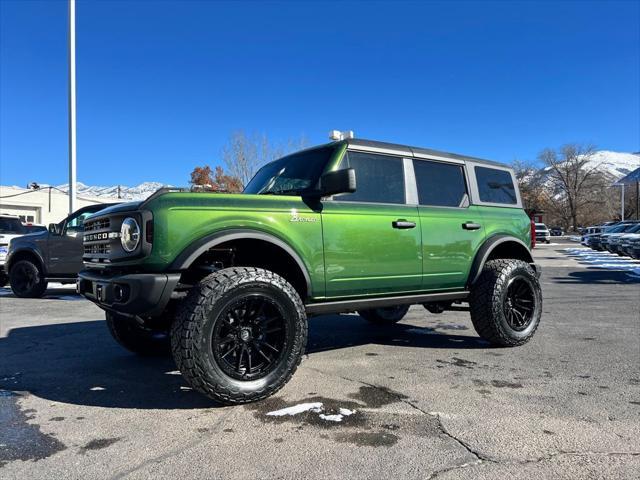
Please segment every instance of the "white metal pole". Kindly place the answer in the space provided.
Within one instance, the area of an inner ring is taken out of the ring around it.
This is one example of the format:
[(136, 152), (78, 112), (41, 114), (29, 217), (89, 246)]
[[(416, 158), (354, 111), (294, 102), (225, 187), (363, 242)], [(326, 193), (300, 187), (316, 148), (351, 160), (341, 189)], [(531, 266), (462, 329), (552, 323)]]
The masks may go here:
[(69, 187), (68, 191), (69, 197), (69, 213), (76, 211), (76, 119), (76, 68), (75, 15), (75, 0), (69, 0), (69, 25), (68, 40), (69, 62), (69, 127)]
[(623, 182), (621, 185), (621, 220), (624, 221), (625, 219), (625, 185)]

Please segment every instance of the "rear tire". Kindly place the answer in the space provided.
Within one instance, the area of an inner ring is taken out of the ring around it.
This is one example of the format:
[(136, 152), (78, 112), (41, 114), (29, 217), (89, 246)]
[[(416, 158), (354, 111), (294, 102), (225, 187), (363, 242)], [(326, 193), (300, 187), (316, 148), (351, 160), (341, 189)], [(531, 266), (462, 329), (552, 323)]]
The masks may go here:
[(109, 330), (113, 338), (122, 346), (126, 349), (141, 356), (167, 356), (170, 352), (170, 344), (168, 332), (159, 330), (148, 329), (139, 324), (134, 318), (127, 317), (111, 312), (106, 312), (106, 322)]
[(11, 289), (16, 296), (22, 298), (39, 298), (43, 296), (47, 288), (48, 283), (41, 270), (35, 263), (29, 260), (20, 260), (11, 266), (9, 274)]
[(237, 267), (220, 270), (206, 277), (193, 287), (179, 309), (178, 315), (171, 328), (171, 342), (173, 357), (178, 368), (190, 386), (220, 403), (230, 405), (247, 403), (263, 399), (278, 391), (288, 382), (301, 361), (307, 339), (307, 318), (303, 302), (297, 292), (285, 279), (274, 273), (260, 268)]
[(484, 339), (497, 346), (511, 347), (521, 345), (529, 341), (534, 334), (539, 324), (542, 311), (542, 295), (540, 285), (534, 271), (530, 265), (524, 261), (512, 259), (498, 259), (487, 262), (478, 280), (472, 288), (469, 300), (471, 319), (477, 333)]
[(381, 325), (391, 325), (397, 323), (402, 320), (408, 311), (410, 306), (408, 305), (400, 305), (396, 306), (379, 308), (358, 311), (358, 313), (361, 317), (374, 324)]

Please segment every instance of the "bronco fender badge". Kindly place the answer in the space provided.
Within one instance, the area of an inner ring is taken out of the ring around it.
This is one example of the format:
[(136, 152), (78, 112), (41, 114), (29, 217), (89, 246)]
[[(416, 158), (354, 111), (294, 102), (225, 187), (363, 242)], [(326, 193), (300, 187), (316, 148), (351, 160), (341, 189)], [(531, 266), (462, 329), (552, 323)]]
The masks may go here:
[(304, 217), (299, 215), (297, 211), (294, 208), (291, 212), (290, 222), (315, 222), (318, 220), (314, 217)]

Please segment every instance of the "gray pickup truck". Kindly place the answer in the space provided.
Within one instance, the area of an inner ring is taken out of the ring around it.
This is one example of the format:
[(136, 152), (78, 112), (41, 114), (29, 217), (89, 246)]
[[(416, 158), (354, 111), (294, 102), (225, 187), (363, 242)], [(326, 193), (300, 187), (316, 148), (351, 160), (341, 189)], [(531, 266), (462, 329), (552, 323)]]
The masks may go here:
[(12, 239), (9, 244), (5, 267), (8, 275), (11, 288), (16, 296), (24, 298), (35, 298), (40, 297), (45, 293), (49, 281), (54, 281), (62, 283), (75, 283), (77, 275), (82, 268), (84, 220), (91, 215), (103, 209), (116, 204), (112, 203), (86, 206), (73, 213), (59, 223), (50, 224), (48, 230), (24, 235)]

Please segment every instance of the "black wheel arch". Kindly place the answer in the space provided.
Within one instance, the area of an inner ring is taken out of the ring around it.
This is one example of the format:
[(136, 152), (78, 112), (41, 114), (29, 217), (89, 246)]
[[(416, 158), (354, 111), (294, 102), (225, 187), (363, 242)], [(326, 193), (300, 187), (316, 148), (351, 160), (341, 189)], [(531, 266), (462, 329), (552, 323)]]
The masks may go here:
[(469, 274), (467, 284), (468, 287), (472, 286), (478, 279), (487, 261), (499, 258), (510, 258), (522, 260), (532, 265), (537, 270), (529, 247), (522, 241), (514, 236), (503, 234), (497, 234), (486, 239), (475, 255)]
[(308, 270), (301, 257), (286, 241), (272, 234), (252, 229), (228, 229), (207, 235), (194, 242), (182, 251), (172, 262), (168, 269), (172, 271), (183, 271), (189, 268), (201, 256), (211, 249), (230, 242), (242, 240), (254, 240), (268, 243), (272, 246), (279, 249), (291, 259), (295, 264), (303, 281), (305, 290), (304, 295), (300, 291), (302, 299), (311, 294), (312, 290), (311, 280)]
[(5, 267), (7, 274), (10, 272), (12, 265), (21, 260), (29, 260), (33, 262), (40, 270), (45, 277), (47, 274), (46, 263), (40, 253), (36, 248), (25, 247), (13, 252), (12, 251), (10, 256), (7, 260)]

